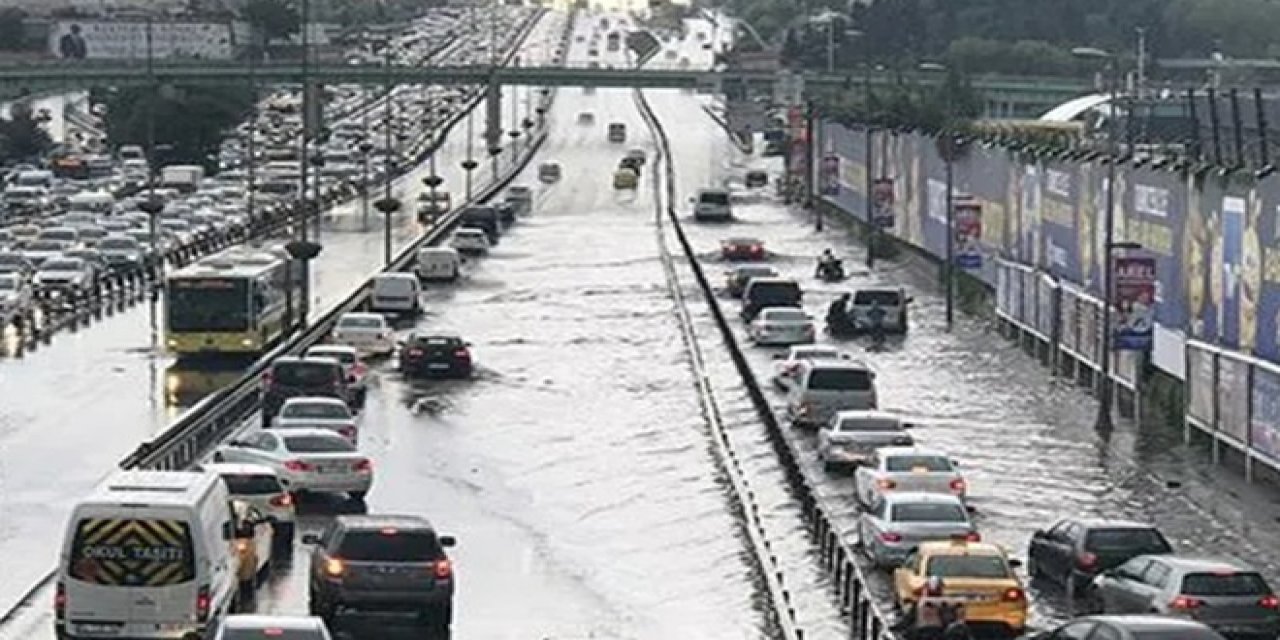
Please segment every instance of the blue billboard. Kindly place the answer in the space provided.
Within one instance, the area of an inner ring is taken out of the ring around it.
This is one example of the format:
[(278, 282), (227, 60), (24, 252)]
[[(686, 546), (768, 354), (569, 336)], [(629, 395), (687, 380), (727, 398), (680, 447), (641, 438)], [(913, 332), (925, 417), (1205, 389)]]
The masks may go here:
[(1078, 165), (1060, 162), (1047, 162), (1042, 165), (1042, 176), (1039, 203), (1041, 214), (1042, 261), (1044, 270), (1060, 278), (1073, 282), (1081, 282), (1082, 276), (1079, 247), (1081, 243), (1077, 218), (1078, 212), (1078, 198), (1081, 191), (1081, 171)]

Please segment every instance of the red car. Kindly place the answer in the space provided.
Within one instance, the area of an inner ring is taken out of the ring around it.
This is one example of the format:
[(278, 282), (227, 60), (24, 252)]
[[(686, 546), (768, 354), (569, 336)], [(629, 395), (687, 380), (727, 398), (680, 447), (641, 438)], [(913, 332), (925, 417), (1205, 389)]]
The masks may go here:
[(721, 255), (723, 260), (732, 261), (746, 261), (763, 260), (766, 256), (763, 241), (752, 238), (730, 238), (721, 242)]

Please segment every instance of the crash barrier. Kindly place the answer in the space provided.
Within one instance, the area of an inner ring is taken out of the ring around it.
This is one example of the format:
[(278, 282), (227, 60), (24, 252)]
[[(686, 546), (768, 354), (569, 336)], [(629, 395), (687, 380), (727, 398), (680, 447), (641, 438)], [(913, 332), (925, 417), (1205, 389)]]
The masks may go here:
[[(701, 266), (697, 252), (684, 231), (675, 207), (675, 182), (668, 137), (663, 126), (645, 102), (641, 112), (647, 112), (656, 130), (663, 155), (668, 159), (666, 166), (668, 188), (666, 213), (719, 331), (771, 443), (792, 495), (800, 502), (808, 531), (818, 550), (818, 559), (823, 569), (828, 572), (840, 609), (848, 618), (850, 637), (856, 640), (894, 640), (895, 636), (890, 627), (896, 618), (871, 596), (867, 587), (868, 582), (853, 548), (845, 542), (842, 531), (833, 515), (837, 510), (824, 502), (801, 468), (798, 451), (793, 447), (754, 374), (720, 305), (714, 289)], [(796, 629), (797, 637), (803, 638), (803, 629)], [(783, 599), (789, 610), (789, 596)], [(794, 613), (787, 616), (794, 620)]]
[[(260, 213), (244, 224), (217, 231), (202, 233), (187, 243), (164, 252), (160, 259), (118, 268), (101, 275), (87, 286), (37, 291), (30, 309), (9, 319), (0, 318), (0, 333), (9, 322), (19, 331), (18, 346), (21, 351), (32, 350), (51, 340), (53, 334), (63, 330), (73, 330), (157, 295), (166, 267), (181, 268), (205, 256), (239, 244), (280, 234), (300, 222), (304, 209), (303, 202), (295, 201), (285, 205), (263, 207)], [(438, 129), (420, 135), (413, 150), (396, 167), (395, 179), (414, 169), (438, 149), (455, 126), (471, 113), (484, 97), (483, 89), (472, 92), (464, 106)], [(363, 188), (347, 183), (322, 193), (309, 219), (321, 217), (325, 209), (363, 195)], [(540, 10), (530, 16), (514, 39), (502, 64), (509, 64), (546, 11)]]
[(653, 180), (657, 237), (668, 287), (676, 301), (677, 313), (704, 415), (713, 436), (718, 464), (729, 480), (742, 518), (741, 527), (746, 535), (769, 597), (772, 613), (770, 622), (777, 627), (781, 638), (788, 640), (803, 640), (804, 633), (797, 623), (785, 577), (763, 525), (759, 506), (723, 423), (697, 337), (692, 317), (685, 302), (682, 285), (675, 270), (675, 262), (667, 244), (663, 218), (675, 196), (675, 177), (664, 133), (641, 91), (636, 90), (633, 95), (641, 116), (659, 144), (659, 151), (652, 162), (654, 175), (661, 169), (664, 180)]

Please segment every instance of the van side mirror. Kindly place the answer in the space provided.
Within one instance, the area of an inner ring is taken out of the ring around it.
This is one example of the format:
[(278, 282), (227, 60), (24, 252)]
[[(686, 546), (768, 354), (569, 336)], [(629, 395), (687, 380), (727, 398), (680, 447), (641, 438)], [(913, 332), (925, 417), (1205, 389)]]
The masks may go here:
[(321, 540), (319, 535), (315, 534), (304, 534), (302, 538), (303, 544), (312, 545), (316, 545), (320, 544)]
[(1023, 562), (1019, 559), (1014, 558), (1010, 558), (1008, 561), (1009, 566), (1013, 568), (1019, 568), (1023, 566)]
[(452, 547), (456, 546), (457, 542), (456, 537), (447, 535), (439, 537), (439, 542), (442, 547)]

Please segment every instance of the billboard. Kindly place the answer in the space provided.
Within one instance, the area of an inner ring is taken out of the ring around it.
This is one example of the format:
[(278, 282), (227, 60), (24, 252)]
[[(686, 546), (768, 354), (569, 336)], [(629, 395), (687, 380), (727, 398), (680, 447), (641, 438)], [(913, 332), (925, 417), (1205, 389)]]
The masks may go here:
[(972, 198), (953, 198), (954, 219), (953, 236), (953, 253), (955, 265), (963, 269), (977, 269), (982, 266), (983, 256), (981, 243), (982, 233), (982, 204)]
[(840, 188), (840, 164), (839, 157), (833, 152), (828, 152), (823, 157), (821, 163), (821, 194), (827, 196), (834, 196), (839, 194)]
[(200, 22), (159, 22), (91, 20), (63, 20), (53, 23), (49, 33), (49, 51), (61, 58), (71, 60), (145, 60), (148, 56), (148, 37), (151, 55), (157, 59), (183, 58), (188, 59), (227, 60), (235, 57), (236, 43), (232, 23)]
[(1041, 214), (1042, 267), (1051, 274), (1073, 282), (1080, 282), (1081, 276), (1079, 247), (1081, 239), (1077, 222), (1077, 201), (1080, 190), (1080, 167), (1069, 163), (1055, 162), (1043, 165), (1041, 187), (1039, 197), (1039, 207)]
[(1153, 339), (1155, 315), (1156, 259), (1150, 256), (1116, 256), (1113, 262), (1113, 291), (1117, 311), (1114, 324), (1112, 345), (1115, 350), (1144, 351), (1151, 349)]

